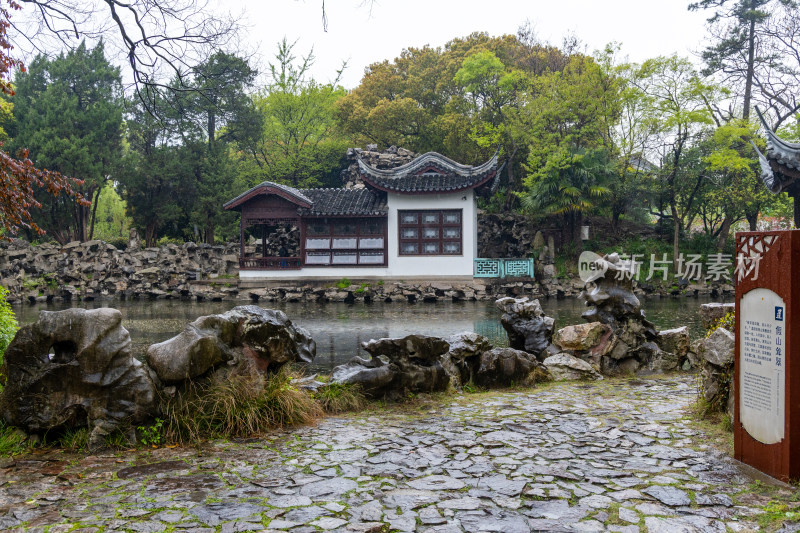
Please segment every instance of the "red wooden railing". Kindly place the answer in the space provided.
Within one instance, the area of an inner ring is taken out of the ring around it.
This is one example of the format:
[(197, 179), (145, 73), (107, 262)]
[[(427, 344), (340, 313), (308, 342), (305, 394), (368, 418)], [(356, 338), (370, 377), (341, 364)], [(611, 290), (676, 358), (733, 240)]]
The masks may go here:
[(257, 257), (253, 258), (244, 258), (239, 261), (241, 270), (297, 270), (301, 269), (301, 262), (299, 257)]

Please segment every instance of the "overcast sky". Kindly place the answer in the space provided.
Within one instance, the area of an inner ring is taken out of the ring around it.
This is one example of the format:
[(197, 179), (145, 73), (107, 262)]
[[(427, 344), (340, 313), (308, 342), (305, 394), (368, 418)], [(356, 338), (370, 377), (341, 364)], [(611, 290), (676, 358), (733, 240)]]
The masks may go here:
[(274, 53), (277, 42), (285, 36), (291, 41), (298, 40), (296, 52), (303, 55), (313, 46), (317, 61), (311, 74), (320, 82), (331, 81), (344, 59), (349, 62), (341, 83), (350, 89), (358, 85), (366, 67), (371, 63), (394, 58), (406, 47), (441, 46), (451, 39), (484, 30), (491, 35), (514, 34), (520, 25), (529, 19), (540, 38), (558, 45), (565, 34), (573, 33), (592, 51), (614, 41), (622, 44), (622, 55), (634, 61), (675, 53), (696, 59), (692, 54), (702, 48), (707, 13), (687, 11), (685, 0), (378, 0), (371, 4), (361, 0), (325, 0), (329, 30), (324, 31), (321, 17), (323, 0), (236, 0), (225, 4), (238, 12), (244, 11), (248, 41), (245, 46), (260, 55), (263, 69)]

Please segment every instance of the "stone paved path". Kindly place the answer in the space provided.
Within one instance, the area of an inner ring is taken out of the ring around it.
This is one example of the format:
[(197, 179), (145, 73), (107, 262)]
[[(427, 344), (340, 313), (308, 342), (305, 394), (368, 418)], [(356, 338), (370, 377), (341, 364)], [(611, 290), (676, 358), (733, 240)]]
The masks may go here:
[(713, 447), (685, 418), (684, 408), (694, 399), (695, 385), (690, 375), (662, 378), (555, 384), (538, 389), (465, 396), (424, 413), (405, 414), (390, 410), (322, 420), (318, 425), (271, 434), (267, 438), (237, 443), (217, 442), (198, 450), (192, 448), (113, 453), (88, 457), (49, 452), (0, 462), (0, 530), (50, 531), (223, 531), (333, 531), (382, 532), (397, 531), (468, 532), (589, 531), (714, 532), (758, 530), (757, 516), (771, 499), (797, 499), (796, 490), (761, 485)]

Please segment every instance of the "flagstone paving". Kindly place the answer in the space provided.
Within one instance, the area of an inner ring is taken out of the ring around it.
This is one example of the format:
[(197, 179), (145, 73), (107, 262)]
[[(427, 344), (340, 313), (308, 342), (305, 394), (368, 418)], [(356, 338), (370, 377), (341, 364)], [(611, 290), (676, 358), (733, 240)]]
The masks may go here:
[[(708, 443), (709, 439), (690, 421), (685, 408), (696, 398), (694, 376), (677, 375), (647, 379), (610, 380), (594, 383), (558, 383), (539, 388), (448, 398), (425, 412), (411, 413), (392, 408), (321, 420), (317, 425), (272, 433), (264, 438), (237, 442), (215, 442), (198, 448), (172, 448), (82, 456), (51, 451), (0, 461), (0, 530), (65, 532), (70, 531), (200, 532), (279, 531), (307, 532), (326, 531), (373, 532), (404, 531), (521, 533), (531, 531), (698, 532), (759, 531), (758, 516), (772, 504), (797, 501), (797, 488), (764, 483)], [(785, 531), (795, 531), (797, 526), (786, 524)]]

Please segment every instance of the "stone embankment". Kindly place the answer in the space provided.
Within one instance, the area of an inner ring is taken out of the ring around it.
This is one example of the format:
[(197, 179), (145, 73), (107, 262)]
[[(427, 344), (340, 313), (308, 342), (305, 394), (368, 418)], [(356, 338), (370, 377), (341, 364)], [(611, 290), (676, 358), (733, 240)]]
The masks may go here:
[[(9, 290), (9, 301), (13, 303), (27, 302), (134, 299), (234, 300), (260, 302), (293, 301), (324, 302), (430, 302), (442, 300), (492, 300), (502, 297), (561, 298), (578, 296), (585, 285), (580, 279), (558, 278), (552, 264), (538, 264), (536, 280), (500, 280), (474, 279), (470, 281), (440, 282), (369, 280), (348, 285), (335, 282), (296, 282), (272, 283), (266, 288), (240, 289), (238, 277), (238, 243), (214, 246), (191, 243), (140, 249), (133, 246), (123, 251), (103, 241), (73, 242), (63, 246), (51, 243), (33, 246), (22, 240), (9, 241), (0, 241), (0, 284)], [(733, 287), (726, 285), (687, 285), (676, 290), (641, 284), (634, 290), (637, 295), (651, 294), (663, 296), (732, 293)]]

